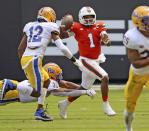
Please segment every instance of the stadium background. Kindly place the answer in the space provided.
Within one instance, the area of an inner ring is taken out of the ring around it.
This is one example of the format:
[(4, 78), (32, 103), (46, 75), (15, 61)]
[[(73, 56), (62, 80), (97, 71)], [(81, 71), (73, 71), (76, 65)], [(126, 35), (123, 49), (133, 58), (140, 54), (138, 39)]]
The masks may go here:
[[(19, 61), (17, 55), (17, 49), (22, 35), (22, 31), (25, 24), (29, 21), (36, 20), (37, 10), (43, 6), (51, 6), (56, 12), (57, 16), (57, 20), (60, 20), (62, 16), (68, 13), (72, 14), (77, 22), (79, 9), (83, 6), (90, 6), (94, 8), (97, 15), (97, 20), (102, 20), (107, 23), (108, 31), (110, 34), (112, 42), (112, 47), (103, 47), (106, 55), (107, 59), (106, 63), (102, 64), (102, 66), (109, 74), (111, 82), (123, 82), (127, 80), (129, 64), (124, 47), (122, 44), (122, 36), (131, 25), (130, 18), (132, 10), (137, 6), (145, 4), (148, 5), (148, 0), (132, 0), (134, 1), (126, 0), (80, 0), (76, 1), (68, 0), (1, 0), (0, 9), (0, 14), (1, 18), (0, 23), (0, 57), (0, 79), (7, 78), (21, 80), (25, 79), (24, 74), (20, 66)], [(68, 80), (79, 81), (81, 78), (81, 73), (70, 61), (65, 58), (59, 53), (55, 54), (55, 48), (53, 44), (48, 48), (54, 50), (47, 53), (43, 63), (50, 61), (58, 63), (62, 68), (64, 72), (64, 78)], [(73, 49), (73, 45), (77, 45), (69, 41), (64, 43), (70, 46), (71, 50), (76, 49), (74, 52), (75, 55), (78, 59), (78, 54), (76, 46)]]

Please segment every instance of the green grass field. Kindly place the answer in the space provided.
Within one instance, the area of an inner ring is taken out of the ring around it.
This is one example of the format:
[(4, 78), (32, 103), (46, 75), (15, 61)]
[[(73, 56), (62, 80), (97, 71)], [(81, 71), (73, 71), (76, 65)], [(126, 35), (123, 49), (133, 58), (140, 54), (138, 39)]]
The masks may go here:
[[(91, 98), (87, 96), (83, 96), (68, 107), (68, 119), (64, 120), (59, 117), (58, 109), (57, 106), (57, 102), (60, 100), (65, 99), (62, 97), (55, 97), (53, 96), (49, 97), (46, 103), (50, 103), (48, 105), (48, 112), (54, 117), (54, 121), (50, 122), (46, 122), (38, 121), (34, 120), (34, 119), (33, 115), (36, 108), (36, 103), (28, 103), (24, 104), (20, 103), (12, 103), (5, 106), (1, 106), (0, 109), (0, 131), (125, 131), (123, 118), (124, 102), (123, 90), (110, 90), (110, 99), (112, 107), (114, 108), (117, 113), (117, 115), (113, 117), (109, 117), (103, 114), (102, 107), (101, 98), (100, 100), (101, 95), (97, 91), (97, 94), (94, 99), (89, 99)], [(133, 125), (134, 131), (148, 131), (149, 129), (149, 98), (148, 91), (144, 90), (138, 102), (135, 119), (133, 123)]]

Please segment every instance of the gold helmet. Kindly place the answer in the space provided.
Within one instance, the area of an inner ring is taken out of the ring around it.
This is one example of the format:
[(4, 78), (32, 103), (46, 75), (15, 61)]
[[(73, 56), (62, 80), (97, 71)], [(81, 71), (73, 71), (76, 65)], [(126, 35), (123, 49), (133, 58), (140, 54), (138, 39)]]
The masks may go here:
[(133, 12), (131, 17), (133, 22), (136, 27), (137, 27), (141, 30), (145, 31), (149, 31), (149, 7), (147, 6), (140, 6), (136, 8), (135, 8)]
[(54, 10), (50, 7), (42, 7), (38, 12), (37, 19), (43, 19), (48, 22), (55, 22), (56, 18), (56, 14)]
[(58, 81), (62, 79), (62, 70), (57, 64), (53, 63), (48, 63), (43, 66), (44, 69), (48, 74), (50, 78)]

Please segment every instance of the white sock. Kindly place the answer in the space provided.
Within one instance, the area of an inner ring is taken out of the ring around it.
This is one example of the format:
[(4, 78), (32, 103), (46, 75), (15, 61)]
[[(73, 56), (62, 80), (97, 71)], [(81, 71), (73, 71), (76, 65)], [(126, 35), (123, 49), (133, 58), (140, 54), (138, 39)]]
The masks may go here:
[(46, 97), (47, 89), (45, 88), (41, 88), (41, 94), (39, 98), (38, 96), (38, 104), (44, 105), (45, 97)]
[(134, 112), (130, 112), (124, 111), (125, 123), (126, 129), (129, 131), (131, 131), (133, 118), (134, 118)]

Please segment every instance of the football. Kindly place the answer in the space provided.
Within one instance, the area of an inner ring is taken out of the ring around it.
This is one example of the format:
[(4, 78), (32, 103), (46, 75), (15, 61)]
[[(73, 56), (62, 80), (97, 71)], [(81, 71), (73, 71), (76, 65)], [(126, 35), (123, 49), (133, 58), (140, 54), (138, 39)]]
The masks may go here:
[(73, 16), (69, 14), (67, 15), (66, 15), (62, 18), (61, 22), (61, 26), (64, 26), (65, 30), (66, 30), (70, 29), (73, 23)]

